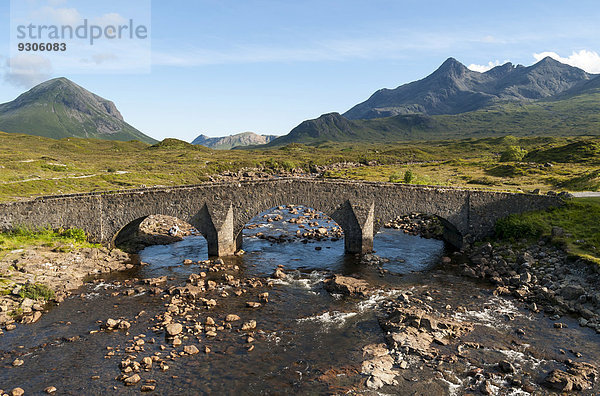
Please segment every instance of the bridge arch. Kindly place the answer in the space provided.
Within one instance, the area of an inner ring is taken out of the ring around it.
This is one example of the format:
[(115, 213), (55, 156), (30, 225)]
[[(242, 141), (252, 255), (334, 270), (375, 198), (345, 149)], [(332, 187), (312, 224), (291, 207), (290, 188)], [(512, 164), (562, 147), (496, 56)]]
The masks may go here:
[(387, 224), (395, 224), (398, 219), (402, 219), (417, 214), (421, 217), (431, 217), (438, 221), (442, 227), (442, 231), (440, 236), (444, 241), (457, 248), (461, 248), (465, 238), (463, 234), (455, 224), (450, 220), (437, 214), (429, 213), (426, 211), (421, 211), (409, 213), (398, 211), (399, 214), (396, 214), (384, 221), (378, 222), (377, 226), (377, 230), (383, 227)]
[(164, 245), (180, 241), (186, 236), (198, 234), (198, 231), (190, 224), (176, 217), (157, 214), (143, 216), (133, 220), (118, 230), (111, 240), (112, 245), (129, 252), (136, 253), (146, 247), (153, 245)]

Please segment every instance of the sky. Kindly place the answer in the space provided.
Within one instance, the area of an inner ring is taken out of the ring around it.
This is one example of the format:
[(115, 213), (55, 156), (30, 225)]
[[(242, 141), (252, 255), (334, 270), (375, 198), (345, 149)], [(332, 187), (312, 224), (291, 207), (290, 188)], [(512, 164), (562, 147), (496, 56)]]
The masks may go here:
[[(595, 1), (579, 0), (575, 3), (558, 0), (503, 1), (351, 0), (180, 0), (176, 1), (144, 0), (115, 1), (67, 0), (13, 0), (11, 17), (11, 0), (0, 0), (0, 103), (12, 100), (38, 83), (53, 77), (66, 77), (87, 89), (114, 102), (128, 123), (158, 140), (170, 137), (190, 141), (200, 134), (219, 136), (251, 131), (261, 134), (284, 135), (303, 121), (330, 112), (344, 112), (366, 99), (378, 89), (395, 87), (427, 76), (449, 57), (455, 58), (473, 70), (483, 71), (508, 61), (529, 66), (548, 55), (592, 73), (600, 73), (600, 9)], [(147, 27), (147, 38), (135, 40), (99, 40), (92, 48), (81, 40), (70, 42), (68, 51), (51, 55), (49, 59), (17, 51), (16, 24), (26, 21), (29, 16), (48, 23), (74, 24), (84, 17), (103, 28), (132, 20)]]

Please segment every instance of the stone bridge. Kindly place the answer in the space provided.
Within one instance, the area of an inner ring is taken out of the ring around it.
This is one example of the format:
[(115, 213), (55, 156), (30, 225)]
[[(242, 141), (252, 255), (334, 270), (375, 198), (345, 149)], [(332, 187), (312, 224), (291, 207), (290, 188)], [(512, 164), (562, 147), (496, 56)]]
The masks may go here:
[(243, 226), (257, 215), (274, 207), (290, 204), (303, 205), (323, 212), (333, 218), (344, 231), (345, 247), (347, 253), (364, 253), (372, 250), (374, 235), (383, 224), (397, 216), (417, 212), (439, 216), (445, 226), (445, 239), (459, 248), (464, 241), (476, 240), (491, 235), (496, 220), (511, 214), (557, 206), (563, 201), (555, 196), (549, 196), (398, 184), (341, 180), (331, 180), (292, 178), (216, 183), (176, 187), (167, 187), (43, 197), (27, 201), (0, 204), (0, 230), (7, 230), (17, 226), (36, 227), (76, 227), (84, 229), (92, 241), (113, 245), (118, 234), (125, 229), (139, 225), (147, 216), (157, 214), (172, 216), (191, 224), (207, 239), (210, 256), (230, 255), (241, 248)]

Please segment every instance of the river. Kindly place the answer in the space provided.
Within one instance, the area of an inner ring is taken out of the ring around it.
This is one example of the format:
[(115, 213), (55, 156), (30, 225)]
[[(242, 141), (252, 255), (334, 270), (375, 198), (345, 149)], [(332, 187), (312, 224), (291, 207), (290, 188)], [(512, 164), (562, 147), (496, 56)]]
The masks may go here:
[[(527, 311), (511, 298), (492, 296), (490, 285), (460, 276), (454, 263), (461, 260), (442, 241), (407, 235), (400, 230), (384, 229), (375, 238), (374, 247), (379, 257), (388, 259), (381, 272), (378, 267), (361, 264), (360, 257), (344, 254), (344, 240), (270, 242), (255, 236), (259, 232), (268, 235), (295, 235), (298, 225), (283, 221), (268, 222), (258, 216), (258, 227), (244, 231), (244, 256), (227, 258), (224, 264), (240, 268), (232, 272), (236, 279), (257, 279), (262, 284), (244, 288), (246, 292), (237, 297), (230, 286), (220, 285), (210, 294), (218, 302), (214, 308), (196, 307), (183, 315), (188, 321), (204, 323), (208, 315), (220, 324), (229, 313), (242, 317), (233, 327), (220, 329), (216, 337), (186, 335), (182, 345), (196, 345), (201, 353), (182, 356), (182, 347), (173, 348), (165, 339), (163, 330), (157, 327), (156, 316), (164, 314), (169, 299), (149, 293), (148, 287), (139, 285), (140, 280), (168, 276), (168, 285), (183, 285), (190, 275), (201, 271), (197, 264), (183, 265), (184, 260), (207, 260), (207, 242), (200, 236), (192, 236), (170, 245), (148, 247), (138, 255), (148, 265), (91, 281), (77, 293), (46, 313), (39, 322), (19, 328), (0, 337), (0, 388), (6, 391), (18, 386), (26, 390), (26, 394), (40, 394), (48, 386), (57, 387), (58, 394), (89, 395), (112, 393), (139, 394), (141, 384), (155, 385), (155, 394), (313, 394), (376, 393), (365, 388), (365, 379), (360, 373), (364, 345), (385, 342), (385, 334), (377, 320), (387, 302), (407, 293), (454, 319), (474, 323), (474, 330), (462, 341), (476, 345), (454, 361), (433, 363), (414, 356), (406, 356), (409, 367), (400, 371), (397, 385), (380, 388), (378, 394), (465, 394), (476, 375), (467, 374), (476, 367), (492, 369), (499, 360), (509, 360), (518, 370), (512, 377), (542, 394), (550, 392), (539, 384), (549, 370), (560, 367), (564, 358), (576, 359), (579, 354), (587, 361), (600, 361), (600, 336), (569, 318), (562, 319), (570, 328), (554, 329), (552, 321), (542, 314)], [(331, 294), (324, 289), (322, 281), (334, 272), (367, 280), (373, 289), (367, 298), (348, 298)], [(140, 371), (141, 383), (128, 387), (117, 379), (121, 374), (119, 363), (132, 354), (139, 360), (144, 356), (157, 356), (169, 366), (167, 370), (160, 369), (157, 360), (152, 368)], [(497, 376), (491, 389), (497, 394), (528, 394), (521, 386), (509, 387), (504, 376)], [(108, 318), (126, 318), (132, 325), (128, 331), (103, 331), (101, 326)], [(257, 326), (249, 343), (248, 332), (238, 332), (239, 324), (255, 319)], [(247, 308), (246, 301), (259, 301), (259, 295), (267, 291), (269, 301), (258, 308)], [(271, 279), (274, 269), (283, 266), (287, 279)], [(135, 342), (134, 336), (145, 341), (139, 351), (124, 350)], [(291, 218), (286, 210), (274, 209), (270, 214)], [(453, 264), (441, 264), (442, 256), (454, 256)], [(208, 273), (207, 279), (221, 280), (222, 273)], [(25, 361), (21, 367), (11, 367), (16, 357)], [(320, 219), (318, 224), (331, 226), (326, 220)], [(597, 386), (588, 394), (597, 394)]]

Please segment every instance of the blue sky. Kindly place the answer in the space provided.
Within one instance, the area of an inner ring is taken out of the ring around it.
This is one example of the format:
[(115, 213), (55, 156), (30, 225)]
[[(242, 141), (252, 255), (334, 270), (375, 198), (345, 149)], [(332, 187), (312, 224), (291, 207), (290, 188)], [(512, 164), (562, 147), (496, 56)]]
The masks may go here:
[[(35, 83), (51, 77), (65, 76), (93, 92), (115, 102), (127, 122), (154, 138), (174, 137), (190, 141), (200, 133), (217, 136), (249, 131), (265, 134), (285, 134), (302, 121), (331, 111), (343, 112), (366, 99), (379, 88), (392, 88), (428, 75), (450, 56), (477, 70), (507, 61), (528, 65), (547, 54), (591, 72), (600, 73), (600, 11), (596, 1), (577, 1), (576, 6), (566, 1), (458, 1), (325, 0), (315, 1), (259, 0), (227, 1), (209, 0), (151, 1), (151, 40), (152, 62), (150, 72), (79, 73), (55, 63), (23, 78), (14, 75), (5, 67), (11, 54), (10, 1), (0, 0), (0, 74), (0, 103), (12, 100)], [(101, 2), (84, 0), (17, 0), (44, 2), (56, 12), (84, 14)], [(101, 14), (119, 14), (128, 20), (132, 11), (115, 5), (112, 9), (94, 10)]]

